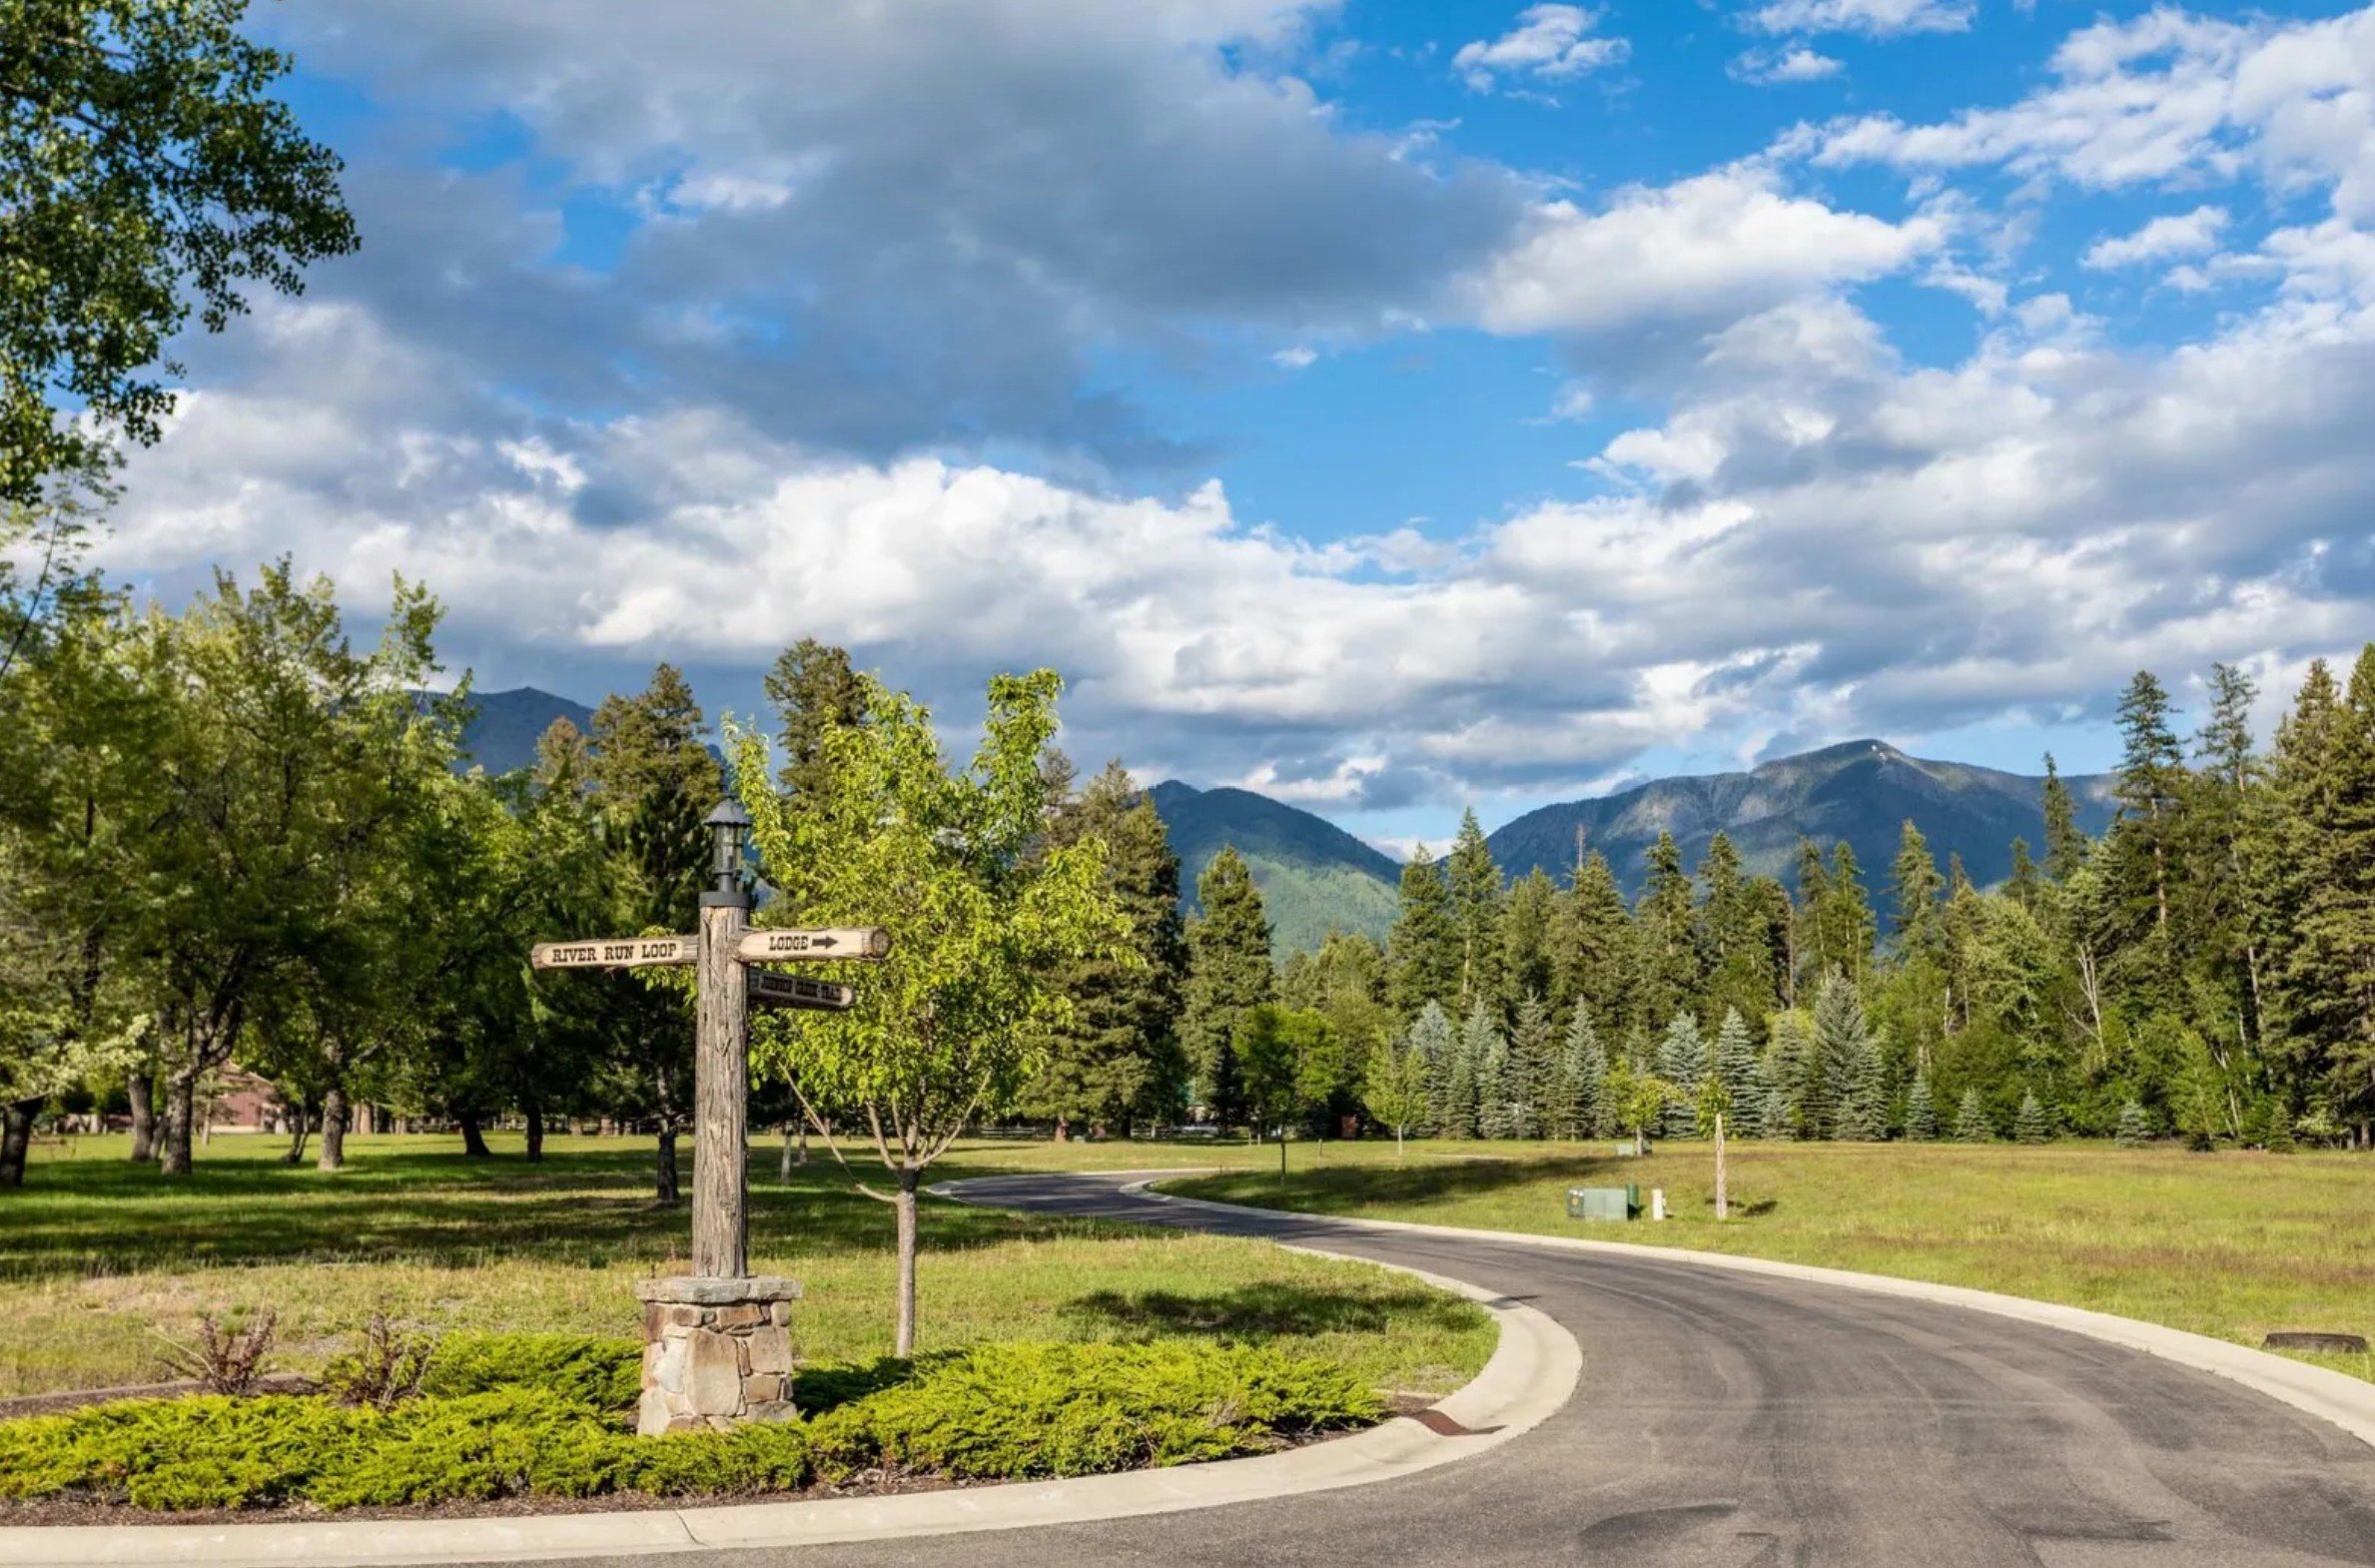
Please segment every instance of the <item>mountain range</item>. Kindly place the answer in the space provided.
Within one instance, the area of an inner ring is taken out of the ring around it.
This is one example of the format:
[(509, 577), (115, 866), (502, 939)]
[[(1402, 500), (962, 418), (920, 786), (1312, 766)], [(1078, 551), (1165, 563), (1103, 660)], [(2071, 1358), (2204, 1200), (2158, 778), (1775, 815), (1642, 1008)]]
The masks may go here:
[[(1717, 831), (1729, 834), (1750, 871), (1792, 880), (1800, 837), (1850, 844), (1877, 897), (1907, 819), (1923, 830), (1941, 864), (1958, 853), (1973, 880), (1986, 886), (2009, 874), (2011, 840), (2019, 836), (2043, 854), (2042, 779), (1968, 764), (1920, 759), (1878, 739), (1861, 739), (1767, 762), (1748, 771), (1657, 779), (1604, 796), (1541, 807), (1488, 834), (1487, 844), (1506, 875), (1520, 877), (1538, 867), (1562, 882), (1575, 866), (1579, 846), (1604, 853), (1629, 894), (1639, 891), (1649, 851), (1661, 831), (1672, 833), (1693, 867)], [(1182, 863), (1183, 905), (1193, 908), (1195, 880), (1222, 846), (1232, 846), (1248, 861), (1273, 927), (1273, 947), (1282, 954), (1316, 947), (1330, 930), (1361, 932), (1383, 941), (1395, 917), (1399, 865), (1389, 856), (1316, 814), (1237, 788), (1200, 789), (1169, 779), (1149, 790)], [(556, 717), (589, 727), (589, 707), (531, 687), (479, 694), (462, 740), (469, 759), (493, 774), (533, 763), (535, 740)], [(2068, 777), (2082, 829), (2099, 834), (2113, 815), (2108, 775)]]

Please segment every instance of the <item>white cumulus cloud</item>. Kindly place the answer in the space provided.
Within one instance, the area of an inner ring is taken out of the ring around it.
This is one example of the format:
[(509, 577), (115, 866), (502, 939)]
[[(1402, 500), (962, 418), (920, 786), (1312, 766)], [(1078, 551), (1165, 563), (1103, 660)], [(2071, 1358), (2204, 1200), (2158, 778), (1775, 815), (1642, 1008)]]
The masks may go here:
[(1512, 29), (1497, 39), (1472, 41), (1460, 47), (1452, 63), (1473, 91), (1490, 92), (1503, 77), (1530, 77), (1551, 81), (1570, 79), (1624, 61), (1630, 52), (1625, 38), (1596, 35), (1595, 30), (1602, 19), (1600, 11), (1574, 4), (1536, 4), (1520, 13)]

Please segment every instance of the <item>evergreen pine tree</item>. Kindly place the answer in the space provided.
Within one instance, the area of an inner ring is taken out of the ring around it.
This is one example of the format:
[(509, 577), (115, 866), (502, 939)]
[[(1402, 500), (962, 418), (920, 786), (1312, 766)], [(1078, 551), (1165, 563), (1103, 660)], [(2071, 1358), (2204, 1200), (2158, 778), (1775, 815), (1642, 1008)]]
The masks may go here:
[(1073, 1003), (1071, 1015), (1050, 1031), (1046, 1061), (1020, 1102), (1028, 1113), (1065, 1125), (1077, 1118), (1126, 1127), (1136, 1118), (1173, 1119), (1186, 1097), (1185, 1064), (1177, 1032), (1188, 954), (1179, 907), (1179, 863), (1155, 806), (1118, 762), (1109, 765), (1079, 797), (1064, 802), (1049, 825), (1048, 846), (1056, 849), (1094, 837), (1106, 846), (1105, 884), (1131, 922), (1130, 962), (1118, 954), (1098, 954), (1061, 964), (1057, 982)]
[(1681, 851), (1670, 833), (1662, 831), (1649, 853), (1643, 891), (1637, 907), (1637, 973), (1635, 1015), (1644, 1022), (1668, 1018), (1697, 999), (1701, 981), (1692, 882), (1685, 871)]
[(2031, 1089), (2024, 1094), (2015, 1116), (2014, 1135), (2017, 1142), (2026, 1145), (2042, 1145), (2050, 1136), (2050, 1128), (2043, 1106)]
[(1396, 1016), (1409, 1017), (1430, 1004), (1455, 1010), (1459, 993), (1459, 950), (1449, 893), (1440, 867), (1420, 844), (1402, 869), (1399, 886), (1399, 911), (1388, 941), (1389, 999)]
[(1513, 1019), (1528, 999), (1549, 1000), (1553, 987), (1553, 930), (1558, 894), (1549, 877), (1538, 867), (1513, 883), (1503, 901), (1500, 922), (1502, 1006)]
[(1250, 1009), (1273, 1001), (1275, 978), (1270, 949), (1271, 931), (1247, 863), (1232, 847), (1223, 847), (1206, 867), (1196, 884), (1200, 912), (1190, 920), (1187, 932), (1190, 958), (1182, 1031), (1202, 1102), (1222, 1127), (1240, 1125), (1246, 1108), (1234, 1041)]
[[(2150, 671), (2138, 671), (2121, 697), (2117, 722), (2123, 738), (2123, 753), (2114, 788), (2120, 809), (2112, 833), (2114, 881), (2130, 911), (2131, 930), (2148, 927), (2164, 941), (2170, 937), (2171, 889), (2184, 830), (2179, 820), (2187, 783), (2182, 751), (2171, 724), (2174, 709), (2164, 688)], [(2164, 965), (2172, 957), (2164, 951), (2160, 956)]]
[(2046, 850), (2045, 873), (2056, 883), (2065, 885), (2086, 861), (2087, 843), (2085, 836), (2077, 826), (2075, 801), (2066, 784), (2060, 777), (2052, 753), (2044, 755), (2045, 776), (2042, 788), (2042, 804)]
[(1940, 899), (1946, 885), (1925, 835), (1910, 817), (1902, 822), (1900, 846), (1892, 866), (1891, 889), (1893, 903), (1892, 936), (1900, 964), (1925, 958), (1937, 960), (1943, 951)]
[(1503, 954), (1502, 937), (1502, 875), (1492, 858), (1473, 809), (1466, 811), (1445, 868), (1459, 964), (1458, 998), (1463, 1011), (1483, 1002), (1498, 1007), (1502, 997)]
[(1716, 1070), (1729, 1098), (1728, 1129), (1739, 1138), (1754, 1140), (1771, 1136), (1764, 1121), (1769, 1083), (1751, 1029), (1735, 1008), (1726, 1010), (1715, 1046)]
[(1473, 1042), (1471, 1049), (1476, 1066), (1474, 1080), (1476, 1136), (1493, 1141), (1517, 1137), (1511, 1065), (1508, 1040), (1482, 999), (1472, 1008), (1464, 1034)]
[(1986, 1116), (1981, 1095), (1978, 1087), (1974, 1086), (1966, 1089), (1960, 1103), (1953, 1136), (1958, 1142), (1975, 1143), (1992, 1142), (1996, 1135)]
[(2010, 845), (2011, 863), (2004, 889), (2005, 893), (2026, 912), (2033, 916), (2039, 912), (2043, 897), (2042, 877), (2025, 838), (2015, 836)]
[(1777, 1080), (1770, 1084), (1764, 1096), (1760, 1116), (1763, 1138), (1778, 1139), (1790, 1136), (1792, 1107), (1787, 1089)]
[(1594, 850), (1579, 865), (1571, 890), (1555, 906), (1552, 940), (1553, 975), (1552, 998), (1556, 1007), (1587, 1010), (1598, 1027), (1618, 1031), (1628, 1022), (1627, 993), (1635, 967), (1633, 919), (1607, 857)]
[(2136, 1100), (2130, 1097), (2122, 1106), (2118, 1116), (2115, 1137), (2116, 1145), (2125, 1148), (2139, 1148), (2148, 1144), (2153, 1136), (2150, 1122), (2144, 1107)]
[(1428, 1001), (1409, 1028), (1409, 1045), (1424, 1065), (1427, 1105), (1426, 1126), (1438, 1136), (1452, 1136), (1453, 1071), (1458, 1052), (1457, 1032), (1440, 1005)]
[(1797, 961), (1796, 990), (1800, 996), (1810, 996), (1827, 974), (1844, 963), (1846, 957), (1825, 951), (1823, 917), (1829, 902), (1829, 872), (1818, 843), (1808, 836), (1799, 838), (1792, 945)]
[(1665, 1138), (1689, 1137), (1695, 1133), (1697, 1119), (1695, 1105), (1702, 1084), (1709, 1071), (1708, 1047), (1696, 1021), (1687, 1011), (1675, 1012), (1659, 1045), (1656, 1072), (1675, 1092), (1675, 1099), (1667, 1108), (1662, 1129)]
[(1830, 960), (1849, 976), (1860, 981), (1871, 964), (1876, 937), (1876, 923), (1856, 855), (1847, 840), (1834, 843), (1822, 917), (1824, 928), (1823, 942), (1826, 953), (1836, 955)]
[(1511, 1036), (1509, 1100), (1514, 1108), (1514, 1137), (1533, 1139), (1547, 1138), (1564, 1115), (1559, 1088), (1559, 1047), (1546, 1002), (1538, 996), (1529, 996), (1519, 1005)]
[(2368, 643), (2355, 662), (2346, 690), (2334, 707), (2314, 770), (2293, 796), (2300, 821), (2293, 838), (2304, 864), (2295, 902), (2297, 924), (2284, 969), (2290, 1028), (2301, 1039), (2308, 1064), (2323, 1077), (2337, 1116), (2357, 1126), (2362, 1145), (2375, 1118), (2375, 643)]
[(1940, 1131), (1938, 1118), (1927, 1071), (1917, 1071), (1909, 1092), (1907, 1114), (1907, 1137), (1910, 1142), (1928, 1143), (1938, 1140)]

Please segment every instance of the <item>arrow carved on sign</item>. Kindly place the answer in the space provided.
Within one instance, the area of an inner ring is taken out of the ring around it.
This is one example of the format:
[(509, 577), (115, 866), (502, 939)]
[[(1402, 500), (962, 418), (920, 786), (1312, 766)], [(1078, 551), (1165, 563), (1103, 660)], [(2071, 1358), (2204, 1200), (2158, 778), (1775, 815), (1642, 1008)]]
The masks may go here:
[(743, 939), (737, 956), (746, 964), (760, 963), (838, 960), (880, 961), (888, 956), (891, 941), (888, 929), (880, 927), (854, 928), (784, 929), (751, 931)]

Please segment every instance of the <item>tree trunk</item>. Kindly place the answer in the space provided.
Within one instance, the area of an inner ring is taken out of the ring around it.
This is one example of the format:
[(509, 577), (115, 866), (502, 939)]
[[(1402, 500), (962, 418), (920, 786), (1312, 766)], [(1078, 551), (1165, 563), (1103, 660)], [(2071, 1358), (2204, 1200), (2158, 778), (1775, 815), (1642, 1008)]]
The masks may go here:
[(475, 1111), (464, 1110), (456, 1113), (456, 1121), (462, 1138), (465, 1157), (476, 1159), (489, 1157), (490, 1152), (484, 1140), (479, 1117)]
[(291, 1121), (292, 1143), (284, 1158), (284, 1163), (293, 1167), (301, 1163), (311, 1127), (311, 1108), (302, 1102), (293, 1105)]
[(1714, 1119), (1715, 1193), (1714, 1206), (1716, 1220), (1721, 1221), (1728, 1219), (1727, 1144), (1724, 1116), (1719, 1112)]
[(663, 1123), (657, 1137), (655, 1176), (655, 1197), (658, 1202), (673, 1204), (680, 1196), (676, 1157), (677, 1130), (672, 1123)]
[(523, 1107), (525, 1130), (525, 1157), (530, 1163), (541, 1162), (545, 1132), (545, 1125), (540, 1103), (530, 1098)]
[(1066, 1116), (1059, 1114), (1055, 1125), (1054, 1142), (1060, 1145), (1070, 1142), (1069, 1129), (1069, 1122)]
[(12, 1101), (0, 1110), (0, 1187), (17, 1187), (23, 1183), (33, 1118), (45, 1102), (44, 1097)]
[(795, 1124), (788, 1122), (783, 1125), (779, 1164), (779, 1182), (786, 1184), (790, 1182), (794, 1166), (795, 1146)]
[(916, 1319), (916, 1279), (918, 1248), (918, 1188), (920, 1173), (912, 1169), (901, 1169), (898, 1174), (898, 1189), (895, 1202), (897, 1225), (896, 1354), (903, 1357), (914, 1353)]
[(317, 1166), (321, 1172), (334, 1172), (344, 1169), (344, 1142), (351, 1113), (345, 1088), (335, 1085), (325, 1093), (320, 1132), (321, 1143)]
[(149, 1163), (157, 1159), (158, 1147), (155, 1108), (155, 1080), (146, 1067), (134, 1070), (128, 1079), (127, 1092), (130, 1103), (132, 1144), (130, 1157), (134, 1162)]
[(159, 1156), (160, 1174), (169, 1176), (188, 1176), (193, 1169), (193, 1127), (196, 1098), (196, 1073), (185, 1075), (177, 1072), (167, 1080), (167, 1103)]

